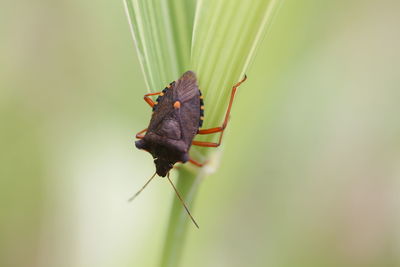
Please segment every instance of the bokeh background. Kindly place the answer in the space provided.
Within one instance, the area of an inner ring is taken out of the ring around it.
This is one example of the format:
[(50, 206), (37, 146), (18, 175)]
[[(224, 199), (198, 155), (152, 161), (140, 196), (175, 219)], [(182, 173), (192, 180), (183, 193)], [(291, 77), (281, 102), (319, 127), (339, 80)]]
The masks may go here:
[[(286, 0), (248, 73), (249, 79), (240, 89), (224, 143), (221, 165), (218, 171), (204, 180), (192, 211), (201, 226), (200, 231), (190, 226), (182, 266), (400, 266), (400, 70), (400, 5), (397, 0), (359, 1)], [(21, 0), (1, 3), (0, 14), (0, 149), (0, 266), (64, 267), (156, 266), (162, 249), (173, 192), (164, 180), (157, 178), (133, 204), (126, 201), (155, 170), (150, 156), (133, 146), (134, 134), (145, 127), (151, 112), (142, 98), (146, 89), (121, 1)]]

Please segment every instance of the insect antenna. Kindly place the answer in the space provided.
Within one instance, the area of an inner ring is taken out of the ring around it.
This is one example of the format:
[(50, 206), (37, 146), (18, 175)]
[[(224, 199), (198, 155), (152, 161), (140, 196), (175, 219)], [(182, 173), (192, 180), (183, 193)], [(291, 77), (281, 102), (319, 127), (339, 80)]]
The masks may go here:
[(169, 177), (169, 173), (168, 171), (167, 177), (175, 192), (185, 209), (188, 214), (195, 225), (199, 230), (199, 227), (197, 223), (191, 214), (185, 203), (177, 190), (173, 183)]
[(128, 202), (130, 202), (134, 200), (145, 188), (151, 181), (155, 176), (156, 175), (156, 171), (149, 180), (145, 183), (141, 189), (130, 198), (129, 197)]

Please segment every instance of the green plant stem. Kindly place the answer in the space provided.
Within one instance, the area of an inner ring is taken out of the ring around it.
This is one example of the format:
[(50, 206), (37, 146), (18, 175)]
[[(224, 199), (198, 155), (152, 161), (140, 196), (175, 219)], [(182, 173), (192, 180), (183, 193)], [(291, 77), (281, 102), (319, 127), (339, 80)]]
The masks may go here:
[[(182, 205), (177, 197), (175, 197), (172, 205), (164, 247), (160, 266), (165, 267), (174, 267), (179, 266), (179, 261), (181, 257), (184, 246), (186, 234), (188, 227), (193, 227), (193, 229), (197, 230), (193, 224), (192, 226), (190, 219), (183, 208)], [(176, 186), (189, 208), (192, 207), (204, 172), (198, 171), (192, 171), (186, 168), (181, 168), (178, 172), (178, 181)]]

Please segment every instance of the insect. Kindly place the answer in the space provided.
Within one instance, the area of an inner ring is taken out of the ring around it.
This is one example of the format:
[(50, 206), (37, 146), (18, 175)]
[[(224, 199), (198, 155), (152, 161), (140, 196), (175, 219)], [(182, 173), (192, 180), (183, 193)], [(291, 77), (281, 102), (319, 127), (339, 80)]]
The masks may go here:
[[(148, 127), (135, 135), (139, 140), (135, 142), (136, 148), (148, 151), (153, 156), (156, 169), (156, 171), (148, 181), (131, 199), (135, 198), (150, 182), (154, 178), (156, 174), (162, 177), (166, 176), (173, 187), (177, 195), (194, 223), (198, 227), (185, 204), (169, 177), (169, 172), (177, 162), (186, 163), (188, 161), (201, 168), (205, 163), (200, 163), (195, 160), (190, 158), (189, 151), (192, 145), (206, 147), (218, 147), (221, 143), (224, 131), (227, 125), (234, 97), (237, 89), (247, 78), (246, 76), (238, 83), (234, 85), (232, 89), (229, 103), (222, 126), (206, 129), (201, 129), (204, 118), (204, 105), (202, 93), (199, 89), (196, 76), (193, 71), (186, 71), (178, 80), (171, 83), (161, 92), (145, 94), (144, 99), (153, 109), (152, 116)], [(193, 140), (196, 135), (214, 134), (215, 133), (221, 133), (217, 143), (200, 141)], [(152, 101), (151, 96), (158, 96), (157, 101)]]

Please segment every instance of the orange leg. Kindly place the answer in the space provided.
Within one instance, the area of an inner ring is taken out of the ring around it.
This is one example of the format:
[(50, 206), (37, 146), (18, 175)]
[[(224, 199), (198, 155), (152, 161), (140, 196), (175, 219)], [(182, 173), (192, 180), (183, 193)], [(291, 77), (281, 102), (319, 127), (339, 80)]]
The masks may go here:
[(220, 140), (219, 143), (210, 142), (196, 141), (192, 141), (192, 145), (200, 146), (205, 147), (218, 147), (220, 144)]
[(144, 95), (144, 100), (152, 107), (154, 107), (155, 103), (154, 102), (150, 97), (151, 96), (159, 95), (163, 92), (158, 92), (154, 93), (151, 93)]
[(198, 167), (201, 167), (205, 165), (207, 163), (200, 163), (192, 159), (189, 159), (189, 162), (193, 164)]
[(231, 93), (229, 104), (226, 112), (224, 121), (221, 127), (217, 127), (206, 129), (199, 130), (198, 133), (203, 135), (206, 134), (211, 134), (221, 132), (218, 142), (218, 143), (209, 142), (195, 141), (192, 142), (193, 145), (207, 147), (218, 147), (221, 143), (224, 131), (227, 125), (229, 118), (233, 102), (237, 88), (247, 79), (247, 78), (246, 74), (245, 77), (239, 82), (233, 86)]
[(137, 133), (136, 136), (137, 139), (142, 139), (144, 137), (143, 133), (147, 131), (147, 128)]
[[(154, 107), (155, 103), (150, 97), (150, 96), (159, 95), (163, 92), (155, 92), (157, 93), (153, 93), (145, 94), (144, 96), (144, 100), (152, 107)], [(137, 133), (136, 136), (137, 139), (142, 139), (144, 137), (143, 133), (147, 131), (147, 128)]]

